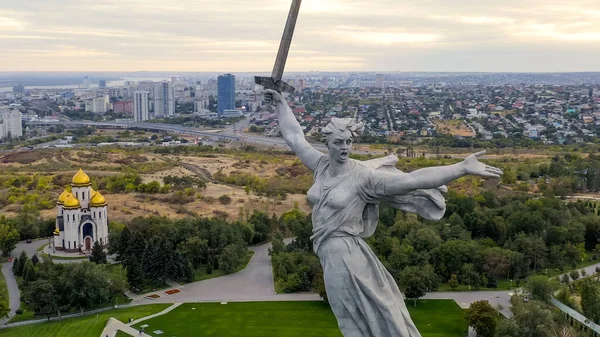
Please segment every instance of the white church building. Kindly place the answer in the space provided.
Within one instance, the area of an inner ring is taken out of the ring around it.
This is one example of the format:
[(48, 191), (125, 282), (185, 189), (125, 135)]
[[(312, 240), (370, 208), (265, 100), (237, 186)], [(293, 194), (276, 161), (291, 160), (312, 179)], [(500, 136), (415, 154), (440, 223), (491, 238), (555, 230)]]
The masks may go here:
[(105, 248), (108, 243), (108, 228), (107, 203), (104, 197), (98, 192), (93, 190), (89, 176), (80, 169), (73, 177), (71, 185), (71, 192), (65, 190), (59, 197), (57, 204), (58, 208), (56, 222), (56, 228), (54, 232), (54, 243), (56, 251), (74, 252), (90, 252), (96, 240)]

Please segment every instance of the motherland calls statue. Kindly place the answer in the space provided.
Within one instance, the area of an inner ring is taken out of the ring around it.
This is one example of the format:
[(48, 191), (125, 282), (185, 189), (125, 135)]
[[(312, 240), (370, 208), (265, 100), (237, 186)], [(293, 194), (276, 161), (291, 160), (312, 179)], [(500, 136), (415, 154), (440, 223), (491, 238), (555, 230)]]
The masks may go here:
[(477, 160), (485, 151), (470, 155), (458, 164), (420, 169), (410, 173), (403, 173), (395, 168), (398, 158), (393, 155), (383, 158), (361, 162), (349, 158), (354, 138), (364, 127), (352, 119), (334, 119), (322, 129), (329, 155), (319, 152), (308, 143), (298, 122), (281, 94), (274, 90), (265, 90), (265, 99), (275, 104), (281, 132), (284, 139), (300, 159), (314, 174), (314, 183), (308, 192), (308, 201), (312, 205), (313, 241), (314, 250), (321, 262), (328, 299), (344, 337), (420, 337), (421, 335), (412, 321), (396, 282), (363, 239), (372, 235), (375, 231), (379, 216), (379, 203), (385, 202), (396, 208), (415, 213), (429, 220), (439, 220), (445, 214), (445, 200), (441, 192), (447, 191), (445, 184), (466, 175), (475, 175), (487, 178), (497, 178), (503, 173), (500, 169), (486, 165)]

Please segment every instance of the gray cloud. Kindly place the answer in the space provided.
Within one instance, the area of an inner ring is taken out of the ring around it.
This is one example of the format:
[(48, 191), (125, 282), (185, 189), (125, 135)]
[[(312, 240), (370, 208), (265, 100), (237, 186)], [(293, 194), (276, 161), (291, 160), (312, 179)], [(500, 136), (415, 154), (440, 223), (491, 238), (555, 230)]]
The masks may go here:
[[(320, 70), (429, 71), (582, 71), (597, 70), (600, 53), (600, 2), (596, 0), (506, 0), (502, 1), (476, 0), (304, 0), (287, 69), (291, 71)], [(271, 68), (289, 7), (290, 0), (181, 0), (173, 3), (155, 0), (62, 0), (60, 4), (45, 0), (1, 0), (0, 5), (0, 71), (29, 70), (97, 71), (152, 70), (193, 71), (264, 71)]]

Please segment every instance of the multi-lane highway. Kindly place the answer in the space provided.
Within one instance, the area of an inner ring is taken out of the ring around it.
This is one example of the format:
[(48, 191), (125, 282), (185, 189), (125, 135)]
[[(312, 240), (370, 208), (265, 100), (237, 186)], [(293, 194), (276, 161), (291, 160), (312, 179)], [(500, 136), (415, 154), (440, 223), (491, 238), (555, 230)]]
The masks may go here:
[[(240, 141), (254, 144), (288, 148), (283, 139), (271, 137), (265, 137), (257, 135), (249, 135), (235, 132), (240, 128), (233, 127), (222, 130), (205, 130), (197, 128), (187, 127), (176, 124), (150, 123), (146, 122), (105, 122), (83, 121), (69, 121), (51, 122), (29, 121), (27, 125), (55, 125), (60, 124), (66, 126), (92, 126), (102, 128), (129, 129), (140, 129), (154, 131), (164, 131), (195, 136), (201, 136), (216, 140)], [(326, 147), (322, 144), (314, 142), (313, 146), (321, 151), (326, 151)]]

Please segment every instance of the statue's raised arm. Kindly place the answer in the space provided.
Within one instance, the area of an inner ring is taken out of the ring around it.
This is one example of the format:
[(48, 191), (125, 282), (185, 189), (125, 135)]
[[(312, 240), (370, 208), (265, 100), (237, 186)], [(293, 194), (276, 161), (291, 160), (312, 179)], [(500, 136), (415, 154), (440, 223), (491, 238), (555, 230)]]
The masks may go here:
[(269, 105), (272, 102), (275, 106), (275, 110), (278, 116), (278, 120), (281, 133), (286, 143), (296, 154), (305, 166), (306, 165), (310, 170), (314, 171), (319, 159), (323, 154), (311, 146), (306, 139), (299, 123), (285, 100), (280, 93), (274, 90), (265, 90), (265, 99)]

